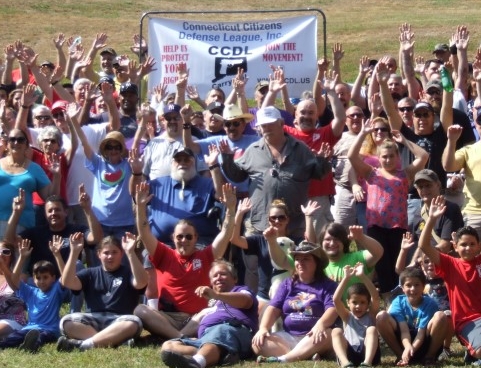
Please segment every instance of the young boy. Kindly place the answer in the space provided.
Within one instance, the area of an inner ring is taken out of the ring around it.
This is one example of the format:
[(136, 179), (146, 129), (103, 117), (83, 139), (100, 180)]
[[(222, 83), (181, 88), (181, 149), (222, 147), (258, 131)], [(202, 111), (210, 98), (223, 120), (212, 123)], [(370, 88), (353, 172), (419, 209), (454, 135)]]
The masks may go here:
[[(0, 349), (14, 347), (18, 347), (23, 350), (35, 352), (45, 343), (56, 341), (59, 334), (59, 312), (66, 290), (64, 290), (56, 279), (55, 272), (55, 268), (52, 263), (45, 261), (36, 262), (33, 267), (33, 276), (36, 287), (27, 284), (20, 280), (20, 273), (24, 263), (32, 251), (29, 240), (22, 240), (19, 248), (20, 256), (12, 273), (8, 267), (0, 260), (0, 267), (4, 274), (8, 284), (26, 304), (29, 316), (27, 324), (20, 330), (10, 333), (0, 344)], [(61, 258), (59, 251), (62, 241), (61, 239), (56, 239), (53, 243), (60, 243), (54, 252), (54, 246), (50, 245), (61, 270), (63, 267), (63, 262), (59, 264), (59, 256)]]
[(433, 227), (437, 220), (445, 211), (445, 201), (441, 195), (432, 200), (428, 218), (419, 240), (418, 245), (434, 264), (436, 275), (443, 278), (446, 284), (451, 307), (452, 319), (456, 335), (460, 341), (468, 350), (465, 360), (469, 363), (477, 359), (480, 364), (481, 352), (481, 298), (479, 297), (481, 288), (481, 246), (478, 235), (475, 229), (469, 226), (459, 229), (454, 238), (454, 249), (461, 258), (455, 258), (440, 252), (430, 244), (430, 235)]
[[(370, 367), (374, 364), (380, 364), (380, 352), (377, 331), (375, 325), (375, 317), (379, 309), (379, 297), (378, 292), (370, 279), (365, 275), (362, 263), (358, 263), (353, 267), (348, 265), (344, 267), (344, 276), (334, 293), (333, 300), (335, 304), (336, 310), (343, 322), (344, 327), (344, 331), (340, 328), (334, 328), (332, 332), (332, 341), (334, 350), (338, 358), (340, 366), (344, 368), (357, 366), (364, 367)], [(350, 279), (355, 276), (359, 277), (362, 283), (356, 283), (347, 288), (347, 300), (348, 310), (344, 305), (342, 298)]]
[(376, 318), (376, 325), (381, 336), (397, 356), (397, 366), (406, 366), (414, 362), (421, 363), (425, 365), (434, 365), (438, 356), (441, 352), (444, 338), (446, 334), (448, 322), (447, 317), (443, 312), (439, 311), (436, 302), (431, 298), (423, 293), (426, 283), (426, 277), (423, 271), (417, 267), (408, 267), (400, 274), (400, 281), (404, 295), (400, 295), (394, 299), (389, 310), (380, 312)]

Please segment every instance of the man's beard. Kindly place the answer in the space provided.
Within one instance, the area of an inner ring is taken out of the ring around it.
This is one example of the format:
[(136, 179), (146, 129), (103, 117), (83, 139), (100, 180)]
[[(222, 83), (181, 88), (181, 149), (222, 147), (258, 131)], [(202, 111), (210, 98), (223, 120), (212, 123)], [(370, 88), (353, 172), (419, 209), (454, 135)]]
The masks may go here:
[(196, 175), (197, 174), (196, 170), (194, 166), (186, 170), (184, 169), (175, 169), (171, 170), (171, 177), (172, 179), (180, 182), (183, 181), (188, 182), (193, 179)]

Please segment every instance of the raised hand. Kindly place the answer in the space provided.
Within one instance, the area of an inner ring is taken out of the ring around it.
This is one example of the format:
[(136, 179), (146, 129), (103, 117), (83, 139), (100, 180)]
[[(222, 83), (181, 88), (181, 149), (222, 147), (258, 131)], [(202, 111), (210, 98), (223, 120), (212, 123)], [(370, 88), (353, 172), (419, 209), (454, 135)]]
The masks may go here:
[(353, 226), (349, 226), (349, 236), (348, 236), (350, 240), (359, 241), (364, 235), (363, 231), (363, 227), (360, 225), (351, 225)]
[(192, 85), (193, 86), (189, 85), (186, 88), (186, 92), (189, 99), (191, 100), (195, 100), (199, 99), (199, 94), (197, 90), (196, 86)]
[(368, 56), (364, 55), (360, 58), (359, 65), (359, 73), (363, 74), (367, 74), (371, 71), (370, 64), (370, 60)]
[(325, 92), (334, 91), (335, 87), (339, 82), (339, 77), (337, 73), (334, 72), (336, 71), (331, 70), (325, 73), (324, 82), (324, 89), (327, 91)]
[(107, 38), (108, 38), (107, 34), (103, 33), (98, 33), (93, 41), (92, 46), (93, 49), (95, 50), (99, 50), (107, 46)]
[(161, 85), (156, 86), (153, 88), (153, 92), (156, 102), (158, 103), (162, 102), (167, 95), (167, 89), (168, 85), (167, 84), (163, 84)]
[(70, 235), (69, 239), (70, 243), (70, 248), (72, 252), (75, 252), (75, 254), (80, 254), (84, 246), (84, 236), (82, 232), (77, 232), (75, 233)]
[(234, 154), (234, 153), (230, 147), (226, 140), (220, 140), (219, 143), (218, 147), (221, 153), (224, 154)]
[(415, 72), (420, 73), (418, 74), (423, 74), (425, 69), (425, 62), (424, 57), (420, 56), (416, 56), (418, 57), (415, 57), (415, 64), (414, 68)]
[(415, 244), (413, 234), (409, 232), (407, 232), (403, 234), (401, 245), (401, 249), (408, 249), (412, 247)]
[(376, 65), (376, 77), (379, 83), (385, 82), (386, 84), (388, 80), (390, 75), (390, 73), (388, 67), (386, 63), (382, 61), (379, 61)]
[(312, 216), (315, 211), (321, 208), (317, 201), (315, 201), (309, 200), (306, 205), (307, 206), (301, 205), (301, 210), (305, 216)]
[(209, 152), (209, 154), (208, 155), (204, 155), (204, 160), (207, 165), (210, 166), (214, 165), (218, 163), (218, 157), (220, 153), (220, 152), (216, 144), (209, 144), (208, 148)]
[(77, 118), (81, 110), (81, 107), (74, 102), (67, 104), (67, 108), (66, 110), (67, 116), (73, 120)]
[(130, 254), (134, 253), (136, 248), (136, 236), (130, 232), (126, 232), (124, 236), (122, 238), (122, 248), (124, 249), (125, 253)]
[(53, 235), (52, 239), (53, 240), (49, 241), (49, 248), (51, 252), (55, 255), (59, 255), (60, 253), (61, 248), (64, 246), (65, 242), (63, 237), (59, 235)]
[(64, 43), (65, 43), (66, 39), (64, 34), (63, 33), (59, 33), (56, 38), (53, 38), (52, 40), (54, 44), (55, 48), (60, 49), (62, 48)]
[(189, 73), (189, 69), (187, 69), (187, 64), (184, 62), (180, 62), (176, 67), (177, 74), (178, 78), (176, 85), (178, 89), (186, 89), (188, 81)]
[(277, 238), (278, 236), (278, 229), (275, 227), (271, 225), (267, 228), (267, 229), (263, 231), (263, 236), (267, 239), (265, 240), (271, 239), (273, 240)]
[(239, 201), (237, 209), (237, 213), (243, 215), (250, 211), (252, 207), (252, 205), (251, 201), (249, 197), (246, 197)]
[(447, 134), (447, 138), (452, 141), (455, 142), (459, 139), (462, 133), (463, 129), (461, 126), (456, 124), (449, 127), (448, 126)]
[(405, 23), (401, 25), (400, 30), (400, 34), (399, 38), (401, 50), (407, 52), (412, 52), (412, 50), (414, 46), (415, 41), (413, 41), (414, 37), (414, 34), (411, 30), (411, 25), (409, 24)]
[(143, 167), (143, 160), (140, 154), (138, 149), (135, 148), (129, 151), (129, 153), (128, 163), (129, 163), (132, 173), (142, 173)]
[(37, 99), (37, 96), (35, 96), (35, 92), (36, 88), (34, 84), (27, 84), (27, 85), (23, 87), (23, 92), (21, 98), (21, 105), (24, 106), (30, 106), (34, 104)]
[(443, 196), (438, 196), (434, 198), (433, 197), (429, 210), (429, 217), (432, 217), (436, 219), (442, 216), (444, 213), (446, 209), (445, 200)]
[(150, 201), (154, 194), (150, 194), (150, 188), (148, 183), (144, 181), (137, 185), (136, 184), (135, 200), (137, 205), (142, 205), (146, 206)]
[(233, 213), (235, 210), (236, 205), (237, 201), (236, 193), (236, 189), (233, 185), (229, 183), (226, 183), (222, 185), (222, 190), (223, 196), (222, 194), (221, 202)]
[(326, 142), (322, 142), (320, 147), (319, 151), (315, 152), (313, 149), (313, 152), (316, 156), (321, 157), (328, 158), (332, 156), (333, 152), (333, 151), (330, 145)]
[(28, 239), (24, 239), (20, 237), (17, 237), (17, 245), (19, 252), (20, 257), (25, 259), (29, 257), (32, 252), (33, 248), (32, 250), (31, 245), (30, 247), (31, 241)]
[(91, 207), (91, 201), (90, 197), (86, 191), (85, 192), (85, 188), (84, 184), (80, 184), (79, 187), (79, 204), (83, 210), (92, 208)]
[(466, 50), (468, 46), (469, 40), (469, 31), (468, 31), (466, 26), (462, 25), (458, 26), (455, 34), (455, 43), (458, 50)]
[(336, 60), (341, 60), (344, 56), (344, 51), (342, 48), (342, 43), (335, 43), (332, 49), (333, 59)]
[(60, 166), (60, 160), (58, 155), (54, 153), (50, 153), (52, 154), (48, 154), (47, 158), (48, 164), (48, 168), (52, 174), (60, 174), (61, 167)]
[(20, 188), (19, 188), (18, 192), (18, 196), (14, 197), (13, 201), (12, 202), (12, 206), (13, 212), (20, 212), (20, 213), (24, 210), (25, 206), (25, 193), (24, 189)]

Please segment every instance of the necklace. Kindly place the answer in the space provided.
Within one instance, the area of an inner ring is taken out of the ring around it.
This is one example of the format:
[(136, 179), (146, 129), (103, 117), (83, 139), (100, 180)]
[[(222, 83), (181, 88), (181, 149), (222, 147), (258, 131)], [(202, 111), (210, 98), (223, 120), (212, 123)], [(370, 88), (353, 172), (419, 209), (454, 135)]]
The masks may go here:
[(14, 162), (13, 158), (11, 156), (9, 161), (6, 162), (8, 163), (8, 167), (12, 168), (16, 167), (19, 168), (24, 168), (25, 162), (26, 164), (26, 159), (24, 158), (23, 162), (21, 164), (19, 163)]

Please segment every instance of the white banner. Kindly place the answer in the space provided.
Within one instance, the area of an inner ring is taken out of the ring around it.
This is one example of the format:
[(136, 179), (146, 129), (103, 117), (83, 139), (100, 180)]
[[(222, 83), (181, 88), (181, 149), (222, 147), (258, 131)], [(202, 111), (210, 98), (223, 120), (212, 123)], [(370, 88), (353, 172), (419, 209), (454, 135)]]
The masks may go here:
[(185, 62), (190, 72), (188, 84), (196, 86), (202, 99), (212, 87), (221, 87), (227, 95), (231, 92), (232, 79), (236, 75), (238, 67), (242, 67), (249, 78), (246, 88), (247, 96), (252, 98), (254, 94), (254, 86), (261, 80), (267, 80), (271, 70), (269, 65), (281, 66), (284, 70), (290, 97), (299, 97), (304, 90), (312, 90), (317, 68), (317, 19), (315, 15), (267, 20), (255, 20), (244, 22), (207, 22), (178, 20), (161, 18), (149, 19), (148, 53), (157, 61), (157, 71), (149, 74), (149, 91), (155, 86), (164, 83), (168, 85), (168, 92), (176, 92), (175, 84), (177, 79), (176, 66), (181, 62)]

